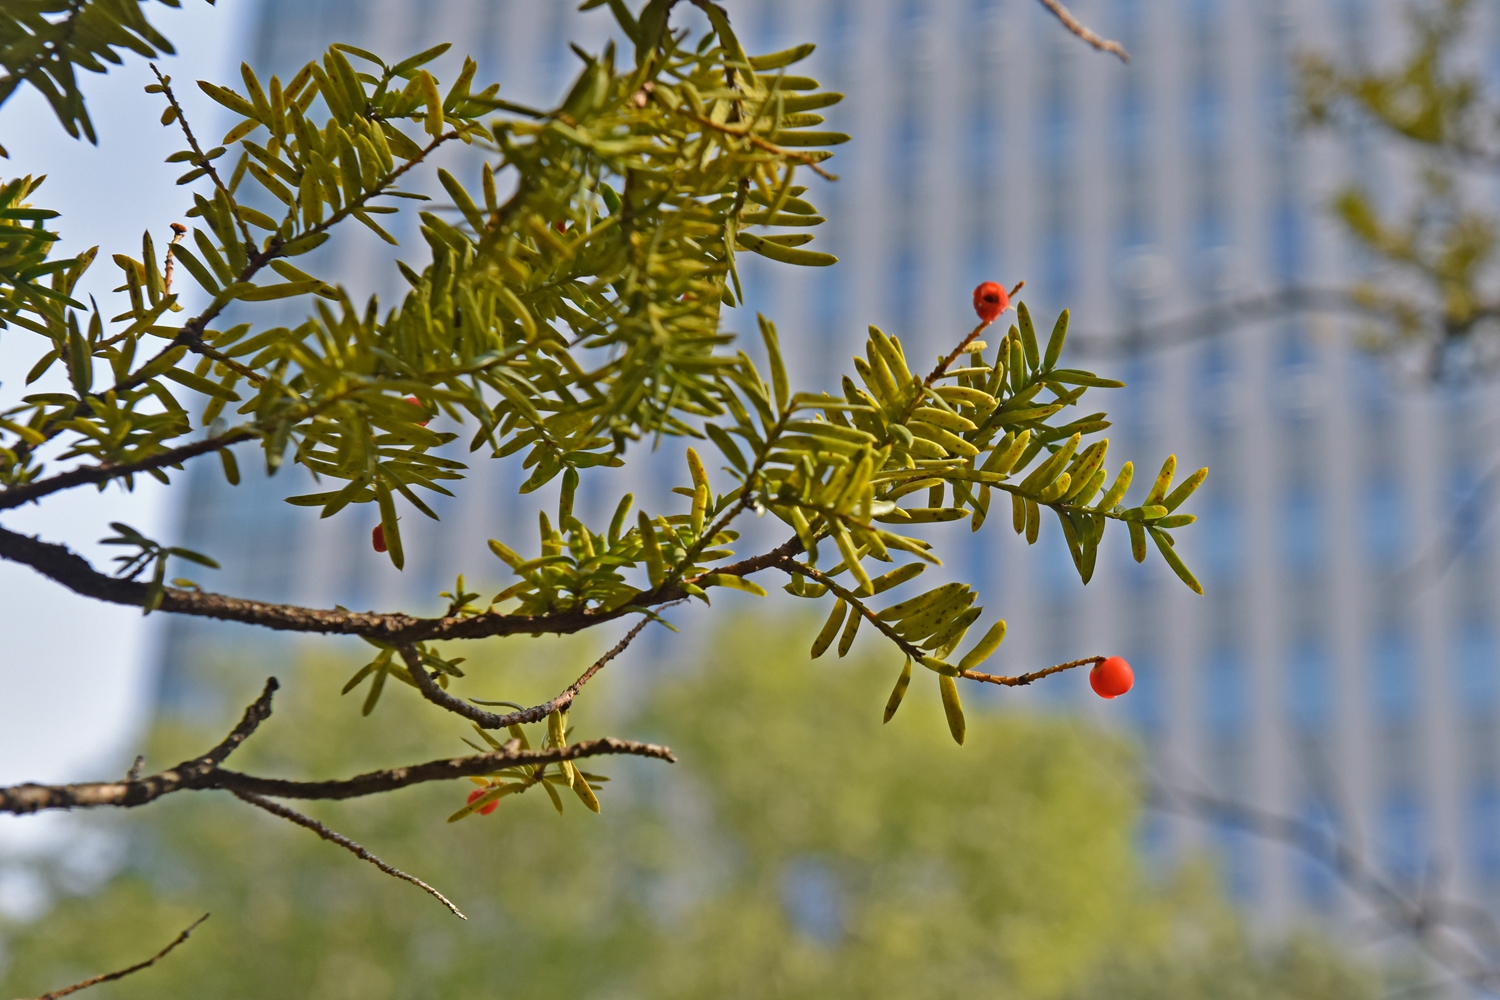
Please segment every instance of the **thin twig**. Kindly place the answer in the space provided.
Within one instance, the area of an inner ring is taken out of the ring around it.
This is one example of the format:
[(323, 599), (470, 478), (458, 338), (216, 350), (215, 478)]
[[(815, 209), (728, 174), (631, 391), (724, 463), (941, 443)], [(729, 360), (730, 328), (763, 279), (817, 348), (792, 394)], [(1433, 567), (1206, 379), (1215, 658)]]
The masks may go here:
[(1069, 349), (1078, 353), (1096, 356), (1126, 356), (1188, 343), (1220, 333), (1229, 326), (1271, 319), (1292, 313), (1315, 312), (1342, 313), (1378, 317), (1384, 314), (1379, 309), (1361, 302), (1347, 291), (1324, 288), (1289, 287), (1262, 294), (1252, 295), (1208, 307), (1180, 318), (1159, 323), (1139, 324), (1116, 334), (1075, 334), (1069, 338)]
[(267, 678), (261, 694), (244, 712), (240, 721), (225, 739), (203, 756), (191, 763), (208, 763), (216, 767), (221, 764), (244, 742), (258, 729), (259, 725), (269, 718), (272, 712), (272, 701), (275, 691), (279, 689), (279, 683), (275, 677)]
[(267, 798), (251, 793), (237, 790), (232, 793), (243, 800), (277, 816), (315, 832), (322, 838), (347, 849), (361, 859), (369, 862), (387, 874), (415, 885), (434, 897), (459, 918), (468, 919), (447, 897), (427, 883), (387, 863), (350, 838), (330, 829), (315, 819)]
[(972, 680), (1006, 686), (1025, 686), (1045, 677), (1088, 664), (1102, 663), (1107, 657), (1101, 656), (1093, 656), (1051, 666), (1040, 670), (1015, 676), (994, 675), (972, 670), (962, 671), (959, 676)]
[(195, 157), (191, 164), (204, 170), (219, 191), (224, 194), (247, 246), (255, 247), (254, 237), (242, 216), (238, 205), (228, 187), (221, 178), (213, 164), (206, 156), (190, 127), (184, 111), (170, 85), (169, 77), (164, 76), (153, 61), (149, 65), (170, 105), (176, 112), (175, 117)]
[(468, 699), (475, 704), (501, 704), (517, 708), (517, 723), (537, 721), (561, 709), (566, 709), (576, 697), (584, 685), (606, 664), (625, 650), (630, 643), (653, 619), (646, 618), (633, 627), (620, 641), (593, 664), (571, 685), (563, 692), (548, 702), (529, 708), (508, 702), (487, 702), (476, 699)]
[(84, 485), (96, 485), (139, 473), (174, 466), (197, 456), (221, 450), (232, 445), (258, 436), (258, 432), (248, 427), (238, 427), (216, 436), (209, 437), (174, 448), (163, 450), (131, 462), (80, 466), (55, 475), (0, 491), (0, 510), (12, 509), (38, 500), (45, 496)]
[(1126, 63), (1130, 63), (1130, 57), (1122, 45), (1118, 42), (1101, 37), (1087, 27), (1058, 0), (1039, 0), (1043, 5), (1057, 17), (1068, 30), (1090, 45), (1098, 50), (1113, 53)]
[[(977, 339), (980, 334), (992, 324), (994, 320), (987, 320), (980, 323), (944, 358), (937, 365), (924, 381), (924, 385), (929, 387), (942, 377), (947, 370), (970, 345)], [(1008, 292), (1011, 299), (1026, 285), (1024, 279)], [(913, 407), (920, 401), (920, 397), (913, 403)]]
[(174, 249), (183, 238), (187, 230), (183, 224), (174, 222), (170, 224), (173, 235), (165, 251), (164, 278), (163, 276), (164, 295), (170, 295), (174, 271), (175, 256)]
[(907, 655), (922, 663), (927, 654), (895, 632), (891, 625), (882, 619), (872, 610), (852, 591), (842, 586), (821, 571), (788, 557), (776, 567), (790, 575), (802, 575), (824, 586), (838, 597), (843, 599), (855, 612), (860, 614)]
[(193, 931), (210, 917), (210, 913), (205, 913), (184, 930), (169, 944), (149, 959), (126, 968), (90, 978), (67, 987), (44, 994), (39, 1000), (55, 1000), (86, 988), (106, 982), (117, 980), (152, 966), (178, 946), (185, 942)]
[(839, 176), (829, 173), (818, 166), (818, 159), (812, 153), (783, 147), (751, 132), (753, 121), (741, 128), (715, 122), (711, 118), (692, 112), (690, 108), (672, 106), (661, 96), (658, 89), (654, 88), (648, 92), (651, 98), (659, 102), (668, 111), (679, 114), (702, 127), (746, 140), (752, 145), (765, 151), (801, 163), (826, 180), (837, 181)]
[(503, 729), (513, 725), (535, 722), (569, 706), (582, 688), (600, 669), (623, 652), (652, 619), (644, 618), (628, 631), (624, 637), (593, 664), (571, 685), (553, 699), (535, 706), (503, 715), (492, 713), (448, 694), (439, 687), (425, 669), (419, 653), (413, 646), (403, 645), (399, 650), (410, 674), (423, 696), (436, 705), (470, 720), (484, 729)]

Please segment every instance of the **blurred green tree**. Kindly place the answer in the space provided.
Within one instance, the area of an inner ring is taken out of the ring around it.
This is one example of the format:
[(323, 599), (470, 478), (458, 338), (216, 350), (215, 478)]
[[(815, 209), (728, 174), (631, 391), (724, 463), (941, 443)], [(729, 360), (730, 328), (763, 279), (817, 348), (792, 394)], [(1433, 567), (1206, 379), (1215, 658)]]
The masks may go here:
[[(356, 860), (267, 816), (226, 810), (204, 797), (177, 797), (129, 819), (91, 818), (132, 842), (129, 865), (98, 892), (65, 899), (37, 925), (10, 927), (0, 996), (32, 995), (83, 970), (111, 967), (148, 954), (205, 907), (215, 915), (171, 961), (98, 991), (110, 997), (213, 996), (251, 998), (542, 997), (970, 998), (1363, 1000), (1377, 995), (1372, 977), (1308, 938), (1256, 949), (1201, 866), (1160, 883), (1146, 876), (1134, 843), (1139, 806), (1128, 743), (1074, 721), (976, 711), (961, 755), (945, 740), (937, 699), (916, 703), (883, 730), (877, 712), (888, 678), (869, 649), (836, 666), (807, 666), (782, 623), (752, 617), (713, 637), (702, 664), (657, 675), (636, 726), (676, 746), (684, 760), (669, 772), (643, 765), (619, 768), (600, 818), (572, 809), (561, 815), (535, 796), (474, 822), (447, 827), (440, 819), (459, 800), (453, 786), (425, 786), (355, 804), (319, 803), (316, 814), (449, 887), (471, 921), (454, 922), (392, 880), (368, 878)], [(316, 679), (299, 686), (244, 754), (260, 766), (315, 773), (360, 767), (389, 755), (439, 751), (452, 734), (408, 699), (383, 702), (372, 721), (332, 695), (342, 676), (338, 663), (302, 664)], [(485, 655), (541, 690), (564, 675), (553, 654), (582, 652), (510, 638)], [(204, 734), (159, 731), (152, 753), (182, 752)], [(640, 677), (601, 678), (600, 703), (615, 703)]]

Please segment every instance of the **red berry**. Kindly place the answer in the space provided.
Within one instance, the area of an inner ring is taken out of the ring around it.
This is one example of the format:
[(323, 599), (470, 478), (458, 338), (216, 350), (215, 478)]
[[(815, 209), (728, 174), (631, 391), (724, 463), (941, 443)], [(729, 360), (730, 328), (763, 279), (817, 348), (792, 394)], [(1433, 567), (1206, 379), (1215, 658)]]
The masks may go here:
[[(488, 815), (494, 811), (499, 805), (499, 800), (497, 799), (481, 807), (477, 810), (480, 815)], [(492, 789), (486, 788), (476, 788), (469, 795), (467, 799), (467, 803), (472, 803)]]
[[(405, 401), (419, 408), (423, 408), (423, 405), (417, 397), (410, 396), (405, 397)], [(421, 422), (421, 426), (426, 426), (430, 421), (430, 417), (429, 420), (425, 420)]]
[(976, 313), (984, 323), (991, 323), (1010, 307), (1009, 295), (1003, 286), (995, 282), (987, 281), (977, 286), (973, 294), (973, 302)]
[(1111, 656), (1096, 664), (1091, 670), (1089, 676), (1090, 684), (1096, 694), (1105, 699), (1112, 699), (1127, 692), (1132, 688), (1134, 680), (1133, 671), (1126, 660), (1119, 656)]
[(374, 550), (379, 553), (383, 553), (387, 551), (387, 545), (383, 528), (383, 524), (377, 524), (372, 532), (372, 542)]

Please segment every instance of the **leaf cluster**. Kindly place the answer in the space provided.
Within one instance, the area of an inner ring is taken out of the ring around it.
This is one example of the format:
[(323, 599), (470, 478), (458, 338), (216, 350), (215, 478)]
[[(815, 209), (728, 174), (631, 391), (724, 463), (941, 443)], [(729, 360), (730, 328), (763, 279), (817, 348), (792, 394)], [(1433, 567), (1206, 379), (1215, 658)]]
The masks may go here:
[[(101, 540), (101, 544), (132, 547), (138, 550), (114, 558), (118, 565), (116, 577), (133, 580), (149, 566), (153, 569), (143, 612), (147, 613), (158, 608), (165, 594), (164, 584), (168, 557), (175, 556), (209, 568), (219, 568), (219, 564), (210, 557), (183, 547), (165, 546), (145, 536), (129, 525), (112, 521), (110, 527), (118, 534)], [(171, 581), (175, 587), (197, 587), (192, 581), (178, 578)]]
[[(98, 142), (77, 78), (76, 69), (97, 73), (107, 73), (107, 64), (120, 65), (123, 59), (117, 50), (126, 50), (148, 58), (174, 53), (171, 43), (151, 26), (141, 9), (145, 0), (0, 0), (0, 99), (0, 106), (25, 82), (42, 94), (70, 136)], [(168, 7), (180, 7), (180, 0), (158, 0)]]
[[(475, 92), (472, 59), (445, 93), (426, 67), (447, 45), (388, 66), (371, 52), (336, 46), (287, 80), (263, 83), (245, 66), (242, 91), (204, 82), (204, 93), (242, 117), (218, 146), (205, 150), (182, 121), (187, 147), (168, 159), (189, 166), (179, 183), (211, 182), (187, 214), (199, 224), (169, 255), (212, 301), (186, 324), (167, 322), (178, 299), (147, 235), (140, 260), (117, 254), (131, 308), (121, 316), (50, 314), (35, 324), (53, 343), (29, 378), (65, 358), (75, 392), (35, 394), (11, 417), (32, 439), (0, 473), (12, 485), (39, 477), (36, 447), (70, 431), (85, 438), (69, 452), (115, 467), (145, 464), (160, 479), (173, 445), (201, 427), (224, 444), (257, 437), (273, 472), (287, 457), (342, 485), (292, 502), (319, 506), (327, 517), (351, 503), (378, 502), (392, 561), (404, 561), (395, 497), (433, 517), (417, 490), (444, 493), (465, 465), (433, 452), (457, 436), (423, 427), (436, 414), (474, 421), (470, 448), (502, 457), (524, 449), (532, 490), (566, 469), (619, 464), (628, 440), (689, 430), (684, 418), (712, 413), (715, 383), (736, 358), (715, 353), (729, 339), (717, 330), (720, 304), (731, 301), (735, 235), (747, 227), (820, 224), (790, 184), (796, 165), (814, 166), (829, 153), (817, 146), (848, 137), (807, 130), (814, 116), (785, 109), (837, 102), (838, 95), (808, 92), (806, 79), (754, 72), (738, 47), (709, 35), (694, 49), (664, 24), (636, 67), (616, 70), (613, 50), (591, 57), (562, 105), (545, 114), (501, 101), (494, 85)], [(402, 264), (411, 291), (384, 316), (373, 299), (362, 306), (290, 261), (327, 241), (334, 226), (350, 217), (395, 243), (376, 218), (395, 211), (390, 198), (416, 198), (396, 183), (438, 146), (453, 139), (479, 146), (491, 155), (474, 194), (444, 170), (436, 175), (453, 202), (450, 213), (418, 212), (431, 260), (420, 272)], [(310, 318), (296, 327), (215, 324), (229, 305), (321, 295)], [(181, 107), (166, 77), (149, 88), (166, 96), (165, 123), (181, 121)], [(168, 382), (208, 397), (195, 421)], [(103, 361), (113, 384), (95, 386), (94, 368)], [(221, 449), (230, 482), (239, 478), (233, 455)], [(759, 61), (785, 65), (810, 49)], [(252, 206), (281, 204), (279, 218)], [(66, 272), (75, 282), (88, 260)], [(515, 117), (480, 120), (498, 110)]]

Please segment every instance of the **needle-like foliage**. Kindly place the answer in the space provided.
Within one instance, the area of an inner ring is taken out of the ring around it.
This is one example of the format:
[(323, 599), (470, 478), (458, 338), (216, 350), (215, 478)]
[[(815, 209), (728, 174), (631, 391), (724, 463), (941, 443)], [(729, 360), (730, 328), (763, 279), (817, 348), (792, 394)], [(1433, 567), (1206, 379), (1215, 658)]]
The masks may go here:
[[(672, 0), (651, 0), (638, 12), (608, 0), (625, 47), (582, 52), (578, 78), (555, 108), (523, 108), (480, 81), (472, 58), (445, 84), (430, 69), (447, 44), (394, 61), (342, 44), (282, 80), (245, 68), (234, 85), (198, 84), (237, 119), (217, 145), (199, 141), (167, 76), (157, 75), (164, 124), (180, 126), (188, 221), (163, 248), (146, 233), (138, 255), (113, 254), (130, 307), (112, 317), (75, 291), (96, 253), (53, 260), (53, 215), (30, 177), (0, 188), (0, 320), (40, 348), (28, 384), (56, 369), (67, 376), (0, 415), (0, 513), (79, 486), (169, 477), (187, 461), (215, 454), (230, 484), (240, 480), (232, 445), (253, 441), (271, 473), (289, 462), (314, 472), (324, 490), (286, 499), (335, 517), (357, 503), (378, 505), (381, 548), (403, 566), (402, 510), (436, 516), (426, 498), (458, 488), (471, 462), (512, 457), (528, 470), (522, 494), (561, 478), (557, 510), (539, 513), (539, 540), (496, 539), (473, 559), (501, 559), (514, 581), (487, 602), (459, 581), (441, 618), (314, 609), (241, 600), (166, 578), (167, 560), (212, 561), (116, 524), (121, 572), (107, 576), (61, 547), (0, 529), (0, 557), (27, 564), (80, 593), (119, 604), (306, 632), (361, 635), (378, 652), (348, 683), (370, 713), (393, 678), (480, 730), (475, 756), (327, 782), (292, 782), (241, 775), (218, 766), (269, 712), (273, 683), (222, 747), (168, 772), (115, 784), (0, 789), (0, 810), (141, 803), (182, 788), (223, 788), (245, 797), (356, 797), (443, 777), (476, 777), (483, 787), (453, 818), (487, 813), (502, 798), (540, 787), (561, 810), (568, 791), (593, 810), (599, 778), (572, 761), (612, 752), (671, 758), (666, 748), (609, 739), (573, 743), (567, 719), (585, 684), (667, 606), (724, 588), (766, 596), (755, 575), (777, 570), (790, 595), (832, 606), (810, 652), (847, 654), (861, 627), (880, 633), (902, 668), (885, 717), (899, 709), (915, 664), (931, 672), (955, 740), (966, 734), (958, 680), (1020, 685), (1099, 657), (1009, 677), (978, 671), (1004, 638), (1005, 622), (990, 620), (976, 643), (964, 639), (985, 617), (975, 589), (959, 581), (923, 590), (917, 579), (942, 553), (911, 526), (964, 521), (978, 532), (992, 514), (1034, 543), (1045, 519), (1058, 522), (1083, 584), (1092, 577), (1104, 531), (1122, 523), (1139, 561), (1154, 549), (1190, 589), (1202, 590), (1176, 551), (1172, 532), (1194, 521), (1180, 510), (1207, 470), (1174, 485), (1173, 459), (1130, 501), (1133, 465), (1107, 469), (1106, 415), (1081, 406), (1085, 393), (1122, 384), (1063, 364), (1068, 312), (1041, 338), (1023, 302), (1010, 329), (987, 342), (988, 321), (954, 334), (952, 350), (927, 370), (897, 338), (874, 327), (837, 385), (804, 386), (784, 362), (775, 323), (758, 320), (768, 365), (759, 368), (720, 321), (722, 308), (743, 301), (737, 256), (750, 252), (787, 266), (831, 266), (836, 258), (807, 248), (818, 216), (812, 186), (835, 179), (823, 166), (848, 135), (823, 129), (819, 112), (842, 99), (794, 70), (814, 47), (747, 55), (719, 6), (694, 0), (712, 26), (701, 38), (674, 24)], [(577, 632), (630, 617), (635, 627), (555, 699), (501, 713), (448, 692), (465, 674), (448, 643), (488, 636)], [(299, 259), (356, 223), (395, 245), (388, 215), (416, 212), (425, 262), (400, 266), (408, 287), (393, 308), (356, 300)], [(574, 510), (575, 490), (592, 469), (628, 463), (640, 441), (689, 438), (679, 501), (650, 511), (621, 496), (609, 524), (587, 525)], [(454, 211), (434, 212), (408, 185), (440, 146), (462, 143), (483, 155), (468, 176), (434, 172)], [(783, 543), (761, 553), (739, 554), (737, 521), (751, 512), (784, 524)], [(196, 284), (209, 304), (189, 317), (180, 304), (184, 281)], [(294, 326), (261, 317), (288, 315), (288, 299), (303, 307)], [(523, 727), (546, 724), (536, 750)]]

